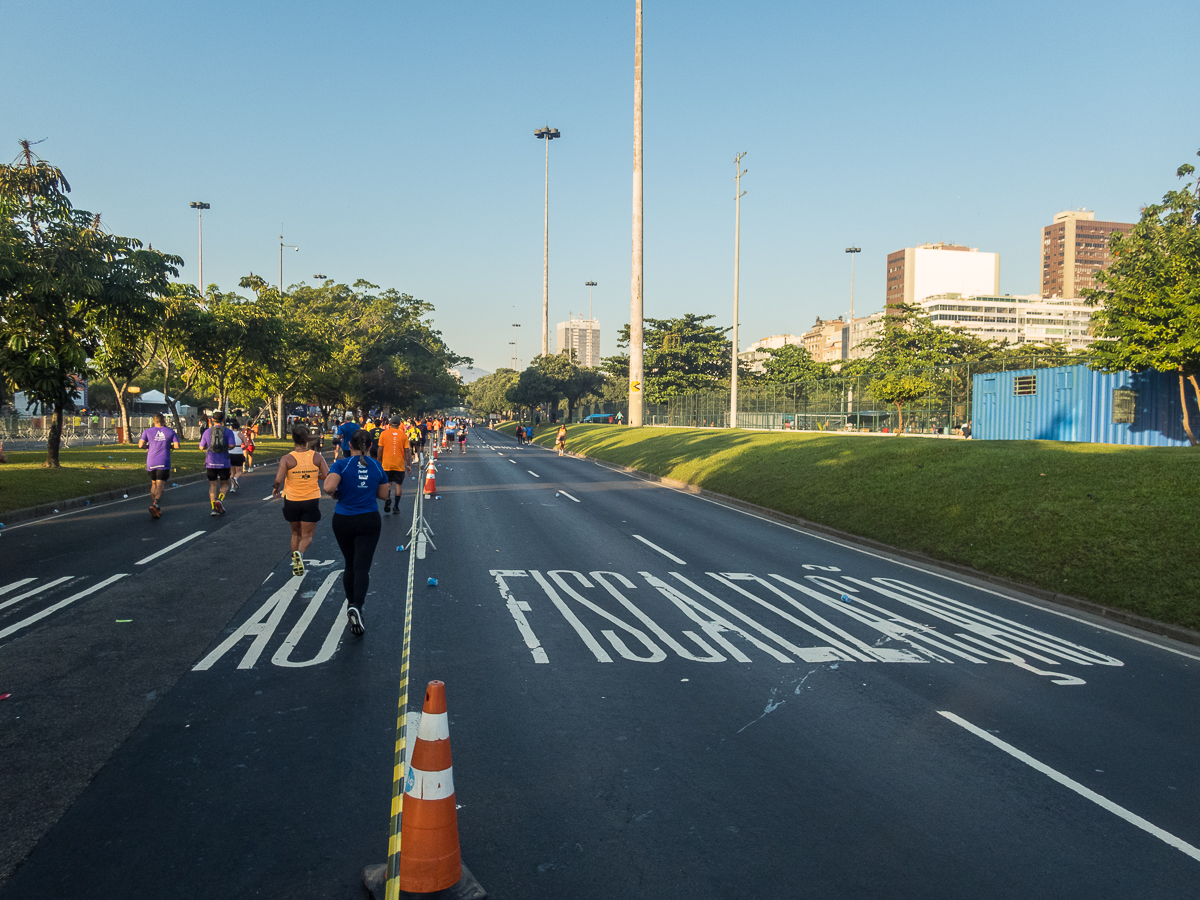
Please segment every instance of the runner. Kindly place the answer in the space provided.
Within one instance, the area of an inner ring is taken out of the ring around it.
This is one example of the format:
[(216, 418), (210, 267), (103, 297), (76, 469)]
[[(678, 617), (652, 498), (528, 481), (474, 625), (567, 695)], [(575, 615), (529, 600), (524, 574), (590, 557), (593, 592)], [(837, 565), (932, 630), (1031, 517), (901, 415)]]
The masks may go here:
[(560, 427), (556, 435), (556, 448), (558, 451), (558, 456), (564, 456), (565, 450), (565, 444), (567, 433), (567, 431), (565, 423), (560, 425)]
[[(407, 434), (400, 416), (396, 415), (391, 417), (389, 425), (379, 431), (379, 439), (377, 445), (381, 466), (388, 478), (388, 493), (385, 500), (384, 513), (399, 514), (402, 485), (408, 466), (411, 462), (411, 451)], [(391, 491), (394, 484), (395, 490), (394, 507)]]
[(443, 444), (443, 448), (449, 447), (448, 453), (452, 453), (457, 440), (457, 431), (458, 425), (456, 420), (451, 419), (446, 422), (445, 429), (445, 436)]
[(204, 431), (200, 439), (199, 448), (207, 451), (205, 465), (208, 480), (211, 511), (212, 516), (224, 515), (226, 511), (223, 505), (223, 501), (228, 490), (230, 477), (230, 462), (229, 449), (232, 444), (234, 433), (224, 426), (224, 412), (218, 411), (211, 414), (211, 426)]
[(326, 493), (337, 498), (332, 524), (333, 532), (345, 559), (343, 582), (348, 604), (347, 615), (351, 632), (358, 637), (365, 633), (362, 608), (369, 586), (369, 571), (381, 529), (381, 518), (376, 501), (388, 495), (388, 479), (379, 465), (367, 455), (370, 445), (369, 435), (363, 431), (350, 438), (350, 457), (334, 461), (324, 483)]
[(379, 462), (380, 456), (380, 440), (382, 431), (380, 418), (377, 418), (368, 424), (372, 427), (369, 428), (372, 440), (370, 451), (371, 458)]
[(254, 438), (256, 425), (252, 427), (248, 419), (247, 422), (241, 433), (245, 460), (245, 471), (251, 471), (253, 468), (252, 460), (254, 451)]
[(468, 427), (467, 420), (460, 420), (458, 435), (458, 442), (460, 454), (465, 454), (466, 450), (466, 443)]
[(233, 418), (230, 423), (230, 428), (233, 434), (233, 439), (230, 445), (229, 450), (231, 473), (231, 483), (230, 488), (231, 492), (237, 492), (240, 486), (239, 478), (243, 471), (245, 462), (243, 440), (239, 423), (237, 419)]
[(273, 498), (284, 497), (283, 517), (291, 526), (292, 571), (297, 577), (304, 574), (303, 555), (311, 544), (320, 515), (319, 504), (321, 480), (329, 474), (329, 468), (320, 453), (310, 449), (311, 434), (303, 423), (296, 423), (292, 433), (295, 449), (280, 459), (273, 487)]
[(144, 430), (139, 440), (138, 448), (147, 449), (147, 469), (151, 482), (151, 501), (149, 512), (153, 518), (158, 519), (161, 513), (159, 504), (171, 472), (171, 448), (180, 449), (178, 433), (166, 426), (163, 414), (155, 414), (153, 418), (154, 425)]
[(344, 418), (344, 423), (336, 430), (335, 449), (335, 458), (346, 458), (350, 456), (350, 441), (353, 434), (360, 430), (360, 426), (356, 423), (352, 412), (346, 411)]

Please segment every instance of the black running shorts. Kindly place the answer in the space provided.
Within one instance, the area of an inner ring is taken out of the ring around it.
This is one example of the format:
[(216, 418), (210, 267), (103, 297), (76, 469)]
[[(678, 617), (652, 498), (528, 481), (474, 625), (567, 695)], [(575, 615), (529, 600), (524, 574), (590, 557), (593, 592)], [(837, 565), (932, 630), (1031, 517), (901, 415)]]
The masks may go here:
[(385, 475), (387, 476), (389, 483), (401, 484), (405, 477), (405, 470), (385, 470)]
[(295, 501), (284, 498), (283, 515), (287, 522), (302, 522), (315, 523), (320, 521), (321, 517), (319, 506), (319, 502), (317, 498)]
[(165, 468), (158, 468), (156, 469), (148, 470), (149, 477), (152, 482), (158, 480), (165, 481), (169, 479), (170, 475), (170, 470)]
[(206, 468), (207, 479), (210, 481), (215, 481), (219, 480), (226, 481), (230, 480), (230, 475), (231, 471), (229, 467), (223, 468)]

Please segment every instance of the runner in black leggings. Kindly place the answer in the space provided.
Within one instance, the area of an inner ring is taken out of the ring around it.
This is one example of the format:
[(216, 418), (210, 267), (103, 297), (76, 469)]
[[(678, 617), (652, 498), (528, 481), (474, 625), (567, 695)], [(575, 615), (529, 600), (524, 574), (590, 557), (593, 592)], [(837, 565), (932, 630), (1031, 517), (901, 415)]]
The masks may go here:
[(369, 456), (372, 440), (370, 433), (360, 429), (350, 437), (350, 456), (334, 461), (324, 483), (325, 493), (338, 498), (331, 524), (333, 532), (345, 559), (343, 582), (348, 604), (347, 615), (351, 632), (358, 637), (366, 631), (362, 609), (369, 585), (369, 572), (381, 529), (381, 517), (378, 510), (378, 500), (386, 497), (388, 489), (387, 477), (378, 463)]

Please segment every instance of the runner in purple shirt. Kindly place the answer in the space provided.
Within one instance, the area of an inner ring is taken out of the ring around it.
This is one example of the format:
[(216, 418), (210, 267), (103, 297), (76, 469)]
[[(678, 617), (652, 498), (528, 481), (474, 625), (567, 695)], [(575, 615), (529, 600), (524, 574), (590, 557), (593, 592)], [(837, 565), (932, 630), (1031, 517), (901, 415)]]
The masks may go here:
[(165, 489), (166, 482), (171, 475), (171, 450), (180, 448), (178, 434), (172, 429), (165, 426), (165, 417), (157, 413), (154, 417), (154, 425), (143, 432), (139, 440), (139, 448), (147, 450), (147, 469), (151, 482), (151, 503), (149, 510), (152, 517), (156, 519), (160, 517), (161, 512), (159, 504)]
[(225, 415), (219, 411), (212, 414), (210, 427), (202, 434), (199, 445), (200, 449), (207, 450), (205, 466), (209, 485), (211, 516), (225, 515), (223, 501), (228, 489), (231, 475), (229, 449), (234, 443), (234, 433), (224, 425)]

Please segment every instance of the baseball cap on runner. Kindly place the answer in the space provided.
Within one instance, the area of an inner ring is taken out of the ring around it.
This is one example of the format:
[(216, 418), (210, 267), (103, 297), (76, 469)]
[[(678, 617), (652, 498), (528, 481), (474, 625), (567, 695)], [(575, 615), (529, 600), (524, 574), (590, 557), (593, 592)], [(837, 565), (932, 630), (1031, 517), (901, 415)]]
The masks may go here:
[(399, 426), (402, 421), (401, 417), (398, 415), (393, 415), (389, 421), (390, 425), (395, 426)]

